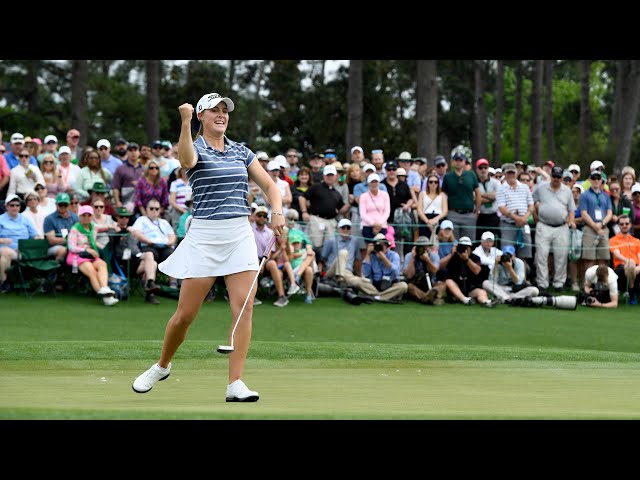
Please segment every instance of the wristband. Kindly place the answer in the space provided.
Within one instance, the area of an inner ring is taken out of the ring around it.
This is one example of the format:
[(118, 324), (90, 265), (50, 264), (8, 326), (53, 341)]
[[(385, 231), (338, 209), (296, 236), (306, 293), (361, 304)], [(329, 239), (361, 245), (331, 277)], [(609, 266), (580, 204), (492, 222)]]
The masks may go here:
[(281, 213), (276, 212), (272, 212), (271, 215), (276, 215), (283, 216), (283, 214)]

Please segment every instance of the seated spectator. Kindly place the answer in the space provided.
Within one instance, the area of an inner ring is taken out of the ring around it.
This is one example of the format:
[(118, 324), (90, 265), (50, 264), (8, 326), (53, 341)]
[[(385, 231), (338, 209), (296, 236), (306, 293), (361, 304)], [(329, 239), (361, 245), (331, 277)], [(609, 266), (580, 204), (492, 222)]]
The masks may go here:
[(34, 191), (26, 193), (25, 197), (26, 209), (21, 213), (32, 222), (38, 233), (44, 237), (44, 220), (49, 213), (46, 212), (39, 207), (40, 196)]
[(522, 299), (526, 297), (539, 296), (539, 289), (528, 284), (525, 274), (526, 268), (523, 260), (516, 256), (515, 248), (511, 245), (507, 245), (500, 254), (496, 258), (497, 265), (492, 270), (488, 279), (482, 283), (483, 289), (492, 294), (502, 303), (510, 303), (515, 299)]
[(453, 248), (453, 254), (447, 266), (445, 283), (448, 291), (455, 300), (467, 305), (471, 304), (473, 300), (487, 307), (493, 307), (495, 303), (488, 299), (487, 292), (481, 287), (484, 280), (488, 278), (489, 268), (481, 265), (480, 258), (472, 252), (473, 243), (469, 237), (461, 237), (458, 242)]
[(55, 203), (55, 199), (49, 197), (47, 188), (44, 183), (36, 183), (34, 190), (39, 196), (39, 209), (43, 211), (47, 215), (53, 213), (56, 209)]
[(438, 255), (434, 250), (434, 246), (426, 236), (419, 236), (414, 247), (405, 257), (404, 262), (404, 276), (408, 285), (407, 294), (412, 298), (420, 302), (427, 304), (433, 304), (437, 297), (437, 289), (433, 288), (435, 281), (435, 275), (439, 267), (440, 259)]
[(191, 197), (191, 190), (186, 173), (186, 169), (183, 167), (179, 167), (175, 180), (170, 183), (169, 190), (169, 216), (170, 222), (173, 228), (177, 229), (181, 216), (188, 211), (185, 200), (186, 200), (187, 196)]
[[(298, 211), (291, 209), (286, 213), (287, 226), (289, 230), (289, 236), (294, 235), (300, 236), (301, 240), (301, 247), (305, 250), (302, 261), (299, 266), (300, 271), (305, 271), (307, 267), (311, 267), (312, 272), (314, 276), (318, 274), (319, 270), (318, 262), (316, 260), (316, 255), (310, 240), (306, 234), (297, 223), (299, 216)], [(300, 284), (297, 278), (296, 283)]]
[(323, 246), (321, 256), (321, 262), (322, 268), (326, 273), (326, 278), (334, 278), (340, 284), (345, 284), (351, 287), (357, 287), (362, 282), (367, 280), (355, 274), (356, 263), (359, 257), (359, 239), (352, 236), (352, 222), (347, 219), (341, 219), (337, 226), (338, 234), (327, 240)]
[(141, 178), (137, 181), (135, 188), (135, 210), (141, 215), (146, 215), (146, 206), (151, 199), (155, 199), (158, 203), (160, 207), (159, 217), (164, 217), (165, 212), (169, 206), (168, 186), (166, 180), (160, 176), (158, 163), (154, 160), (149, 160), (144, 168), (144, 173)]
[(89, 190), (94, 187), (96, 183), (100, 183), (106, 186), (110, 184), (113, 177), (110, 171), (102, 166), (100, 154), (89, 146), (83, 150), (82, 157), (79, 163), (81, 169), (77, 176), (74, 188), (75, 193), (78, 193), (82, 201), (89, 200), (91, 196)]
[[(268, 209), (264, 205), (256, 206), (254, 220), (251, 224), (255, 239), (258, 258), (262, 261), (265, 250), (271, 240), (273, 233), (271, 229), (267, 227)], [(262, 275), (267, 270), (271, 275), (278, 293), (278, 297), (284, 296), (284, 289), (282, 284), (282, 280), (277, 274), (273, 274), (272, 270), (277, 269), (276, 263), (272, 263), (269, 267), (265, 262), (265, 266), (261, 272)], [(254, 299), (254, 305), (259, 305), (262, 303), (256, 296)], [(275, 244), (271, 249), (272, 253), (275, 249)]]
[(56, 195), (61, 192), (67, 192), (68, 186), (65, 182), (61, 170), (56, 165), (57, 160), (53, 153), (47, 153), (42, 157), (41, 166), (41, 170), (47, 189), (47, 193), (50, 198), (55, 199)]
[[(155, 262), (160, 263), (167, 259), (174, 251), (176, 243), (176, 235), (169, 222), (160, 218), (160, 203), (155, 199), (151, 199), (145, 206), (144, 210), (147, 214), (138, 218), (133, 225), (130, 231), (137, 239), (141, 243), (141, 252), (152, 252)], [(175, 278), (169, 277), (171, 288), (177, 288), (177, 282)]]
[(629, 304), (633, 305), (637, 305), (637, 297), (640, 292), (640, 240), (631, 235), (631, 220), (629, 216), (623, 214), (618, 217), (617, 225), (620, 231), (616, 235), (611, 238), (609, 243), (611, 254), (613, 258), (614, 271), (618, 277), (618, 291), (628, 292), (629, 296)]
[(92, 207), (94, 212), (92, 220), (95, 226), (97, 234), (96, 243), (102, 258), (106, 258), (108, 261), (108, 257), (105, 257), (106, 250), (110, 240), (110, 232), (119, 232), (120, 228), (114, 220), (111, 215), (105, 214), (105, 203), (103, 199), (97, 197), (93, 199)]
[(66, 186), (66, 191), (69, 195), (73, 194), (76, 183), (81, 171), (77, 164), (72, 163), (72, 157), (70, 148), (67, 146), (63, 146), (59, 148), (58, 157), (59, 164), (58, 162), (57, 170), (62, 176), (63, 181)]
[(27, 148), (22, 147), (19, 151), (17, 156), (19, 160), (18, 164), (10, 170), (9, 186), (7, 192), (7, 196), (17, 194), (22, 200), (27, 192), (35, 190), (36, 183), (45, 184), (44, 179), (36, 161), (36, 166), (30, 163), (31, 156)]
[[(192, 193), (190, 192), (186, 192), (184, 201), (186, 209), (186, 211), (180, 216), (176, 230), (176, 234), (178, 238), (178, 244), (186, 235), (186, 225), (187, 219), (191, 216), (193, 203), (192, 198)], [(252, 207), (252, 215), (254, 210)]]
[[(299, 230), (288, 230), (289, 242), (291, 244), (292, 250), (290, 261), (295, 279), (295, 284), (299, 287), (303, 281), (306, 293), (303, 301), (307, 304), (311, 304), (315, 297), (313, 293), (314, 268), (312, 267), (314, 254), (310, 242), (305, 245), (304, 240), (305, 236), (303, 232)], [(311, 256), (309, 256), (309, 249), (311, 252)], [(299, 290), (295, 290), (295, 294)], [(293, 294), (288, 292), (289, 295)]]
[(70, 196), (69, 211), (74, 214), (78, 216), (79, 215), (80, 201), (80, 196), (76, 193), (71, 193)]
[[(291, 284), (285, 297), (284, 295), (284, 287), (278, 290), (278, 298), (274, 304), (275, 306), (282, 307), (288, 305), (288, 297), (298, 292), (300, 288), (296, 283), (290, 260), (293, 250), (289, 244), (288, 231), (277, 237), (275, 245), (275, 250), (271, 252), (270, 256), (266, 263), (273, 279), (279, 278), (279, 283), (283, 284), (285, 272)], [(272, 268), (275, 263), (276, 269)]]
[(67, 236), (72, 226), (79, 221), (79, 216), (69, 210), (70, 198), (69, 194), (63, 192), (58, 194), (56, 198), (56, 211), (45, 218), (43, 225), (43, 231), (49, 243), (50, 247), (48, 252), (49, 256), (54, 257), (57, 261), (61, 262), (67, 257)]
[(115, 296), (115, 292), (108, 287), (108, 268), (106, 263), (100, 258), (96, 241), (97, 233), (94, 226), (91, 221), (93, 210), (91, 206), (82, 206), (80, 209), (79, 221), (71, 227), (67, 238), (68, 246), (67, 265), (72, 266), (77, 265), (78, 270), (89, 279), (91, 286), (100, 298), (101, 297), (105, 306), (114, 306), (119, 300)]
[(363, 276), (369, 282), (359, 282), (357, 288), (366, 294), (371, 296), (378, 301), (390, 301), (399, 300), (407, 291), (408, 287), (406, 282), (399, 280), (400, 270), (401, 267), (399, 254), (389, 248), (389, 241), (384, 234), (379, 233), (373, 238), (373, 242), (368, 244), (362, 266)]
[(0, 293), (8, 293), (12, 288), (7, 280), (7, 273), (12, 261), (17, 260), (18, 254), (18, 242), (20, 239), (37, 238), (44, 238), (37, 231), (32, 223), (27, 217), (20, 213), (22, 205), (21, 199), (17, 195), (13, 194), (6, 197), (5, 204), (7, 211), (0, 216)]
[(84, 205), (88, 205), (92, 206), (97, 198), (104, 204), (104, 214), (110, 216), (115, 214), (115, 210), (108, 197), (109, 191), (104, 183), (100, 182), (96, 182), (88, 191), (90, 196), (87, 200), (81, 202), (80, 206)]
[(583, 300), (583, 305), (596, 308), (617, 308), (619, 295), (618, 284), (618, 276), (611, 268), (605, 265), (594, 265), (585, 270), (585, 280), (582, 294), (578, 297)]
[[(112, 248), (113, 258), (118, 264), (123, 272), (130, 272), (140, 276), (144, 286), (146, 303), (155, 304), (160, 304), (155, 295), (160, 289), (155, 283), (157, 271), (157, 264), (151, 251), (143, 252), (140, 251), (139, 244), (135, 237), (129, 234), (131, 228), (129, 221), (132, 214), (125, 206), (118, 208), (114, 217), (121, 235), (114, 236), (112, 240), (113, 244)], [(127, 268), (127, 262), (129, 262), (129, 268)]]

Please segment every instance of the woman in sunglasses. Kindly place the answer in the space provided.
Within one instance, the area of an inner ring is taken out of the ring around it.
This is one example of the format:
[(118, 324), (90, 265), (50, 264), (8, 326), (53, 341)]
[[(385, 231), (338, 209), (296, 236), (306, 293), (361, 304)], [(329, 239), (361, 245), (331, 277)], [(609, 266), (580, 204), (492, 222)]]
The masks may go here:
[(10, 173), (9, 188), (8, 186), (7, 196), (16, 194), (22, 200), (28, 191), (34, 191), (37, 183), (46, 184), (40, 168), (30, 163), (31, 154), (28, 149), (23, 147), (19, 151), (18, 155), (19, 163), (15, 167), (11, 169)]
[(139, 211), (142, 216), (147, 215), (146, 206), (151, 199), (156, 199), (160, 204), (160, 216), (163, 217), (165, 212), (169, 206), (169, 190), (167, 182), (160, 174), (160, 164), (154, 159), (148, 161), (145, 166), (143, 175), (136, 184), (135, 189), (135, 208)]
[(54, 200), (58, 193), (67, 191), (68, 186), (64, 180), (62, 173), (56, 166), (56, 159), (54, 155), (50, 153), (46, 153), (42, 158), (41, 165), (41, 169), (47, 190), (47, 195)]

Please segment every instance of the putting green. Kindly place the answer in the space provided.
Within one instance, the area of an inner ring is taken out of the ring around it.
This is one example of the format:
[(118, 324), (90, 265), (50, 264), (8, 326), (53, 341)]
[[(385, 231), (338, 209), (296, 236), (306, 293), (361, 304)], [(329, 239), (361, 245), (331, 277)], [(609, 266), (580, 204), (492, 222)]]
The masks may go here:
[(249, 387), (260, 392), (261, 398), (256, 404), (226, 403), (224, 397), (227, 380), (227, 362), (224, 357), (204, 360), (185, 359), (175, 363), (170, 377), (146, 394), (135, 394), (130, 387), (133, 379), (148, 367), (150, 362), (135, 360), (95, 360), (49, 361), (6, 360), (0, 362), (2, 393), (0, 397), (0, 419), (8, 419), (357, 419), (623, 419), (640, 418), (640, 367), (635, 363), (512, 361), (325, 360), (252, 360), (245, 371), (245, 380)]

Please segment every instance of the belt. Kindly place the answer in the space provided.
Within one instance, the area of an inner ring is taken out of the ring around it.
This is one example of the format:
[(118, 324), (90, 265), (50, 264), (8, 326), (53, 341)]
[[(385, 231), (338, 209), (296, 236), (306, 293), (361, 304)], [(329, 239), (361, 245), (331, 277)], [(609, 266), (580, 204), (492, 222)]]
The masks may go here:
[(453, 211), (460, 214), (464, 214), (473, 213), (473, 209), (450, 209)]
[(335, 215), (334, 217), (327, 217), (320, 215), (310, 214), (327, 220), (335, 219)]
[(549, 224), (545, 222), (541, 222), (548, 226), (555, 228), (560, 227), (566, 225), (566, 222), (564, 222), (560, 224), (555, 225)]

